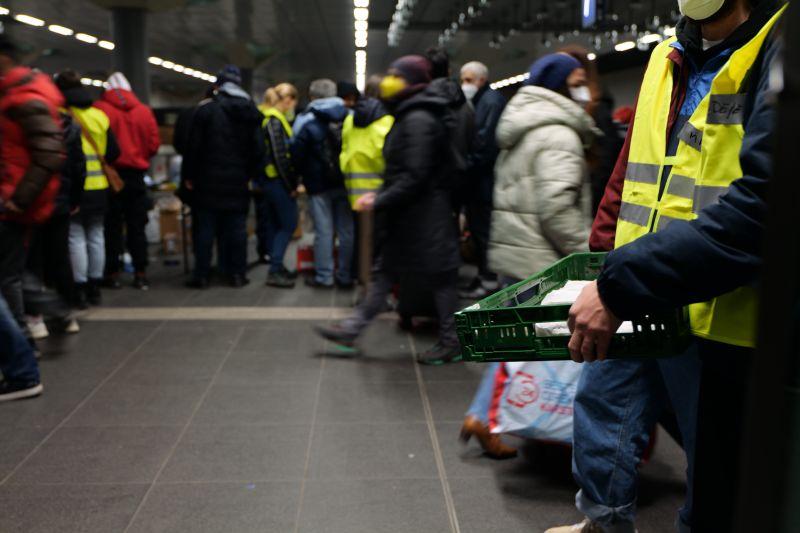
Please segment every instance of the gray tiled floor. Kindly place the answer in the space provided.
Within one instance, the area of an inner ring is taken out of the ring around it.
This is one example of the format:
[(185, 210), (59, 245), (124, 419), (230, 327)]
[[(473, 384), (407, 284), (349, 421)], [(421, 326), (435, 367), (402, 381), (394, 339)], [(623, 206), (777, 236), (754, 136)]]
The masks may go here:
[[(464, 447), (457, 439), (460, 422), (482, 372), (479, 364), (415, 369), (411, 347), (423, 348), (433, 341), (430, 333), (411, 336), (398, 331), (392, 321), (378, 321), (364, 338), (360, 359), (321, 357), (328, 347), (311, 333), (311, 323), (303, 321), (86, 321), (80, 335), (46, 340), (41, 366), (47, 392), (39, 399), (0, 406), (0, 532), (319, 532), (345, 533), (534, 532), (579, 518), (572, 505), (574, 493), (567, 450), (528, 447), (519, 459), (497, 463), (483, 457), (474, 443)], [(146, 294), (127, 289), (106, 293), (105, 307), (131, 308), (226, 306), (343, 307), (353, 300), (351, 293), (316, 291), (300, 286), (291, 292), (263, 288), (264, 267), (252, 271), (253, 284), (240, 290), (216, 286), (202, 293), (182, 289), (179, 271), (154, 268), (152, 290)], [(654, 459), (641, 470), (640, 527), (645, 532), (672, 532), (673, 517), (683, 495), (681, 451), (663, 433)]]

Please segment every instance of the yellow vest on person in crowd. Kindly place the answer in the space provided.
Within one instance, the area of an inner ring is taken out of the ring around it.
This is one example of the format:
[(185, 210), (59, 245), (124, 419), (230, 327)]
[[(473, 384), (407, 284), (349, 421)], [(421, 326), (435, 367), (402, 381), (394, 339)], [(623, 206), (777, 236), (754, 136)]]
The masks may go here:
[(104, 190), (109, 188), (109, 183), (105, 174), (98, 154), (87, 139), (87, 135), (91, 136), (102, 155), (105, 156), (107, 148), (107, 134), (110, 127), (110, 121), (107, 115), (99, 109), (92, 107), (86, 108), (70, 107), (70, 112), (80, 120), (84, 128), (82, 132), (82, 149), (86, 159), (86, 168), (87, 172), (84, 190), (89, 191)]
[(340, 167), (345, 179), (345, 185), (351, 206), (355, 207), (357, 200), (363, 195), (370, 192), (377, 192), (383, 184), (383, 175), (385, 171), (385, 161), (383, 155), (383, 148), (385, 140), (394, 123), (394, 119), (391, 115), (387, 115), (362, 128), (354, 126), (354, 118), (351, 113), (344, 121), (342, 132), (342, 151), (340, 155)]
[[(652, 54), (644, 78), (637, 106), (617, 228), (615, 247), (623, 246), (650, 232), (662, 230), (675, 220), (694, 220), (703, 208), (716, 202), (743, 173), (739, 158), (744, 136), (743, 120), (748, 74), (757, 58), (768, 35), (783, 12), (781, 9), (752, 40), (734, 52), (713, 80), (710, 91), (703, 99), (678, 135), (680, 142), (675, 156), (666, 156), (668, 122), (673, 88), (673, 63), (669, 58), (675, 37), (660, 43)], [(693, 335), (727, 344), (748, 347), (755, 346), (757, 297), (753, 288), (743, 287), (707, 302), (689, 305), (690, 324)], [(671, 166), (662, 195), (659, 199), (664, 169)]]
[[(292, 129), (288, 121), (283, 113), (273, 107), (269, 107), (262, 104), (259, 109), (265, 117), (262, 124), (265, 131), (268, 123), (271, 118), (275, 118), (279, 120), (285, 131), (288, 137), (292, 137)], [(273, 163), (269, 163), (265, 168), (265, 173), (267, 177), (272, 179), (280, 177), (276, 165)]]

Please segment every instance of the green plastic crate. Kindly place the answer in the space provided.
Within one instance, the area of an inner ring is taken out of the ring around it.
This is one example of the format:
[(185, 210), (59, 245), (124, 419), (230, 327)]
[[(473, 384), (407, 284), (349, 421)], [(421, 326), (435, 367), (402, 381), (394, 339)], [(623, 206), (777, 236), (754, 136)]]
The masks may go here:
[[(571, 359), (568, 349), (569, 337), (536, 337), (534, 324), (544, 322), (566, 321), (571, 305), (540, 305), (546, 294), (562, 287), (569, 281), (594, 280), (599, 276), (606, 253), (582, 253), (571, 255), (538, 274), (493, 295), (456, 314), (456, 325), (464, 360), (476, 362), (546, 361)], [(688, 315), (685, 309), (651, 314), (633, 321), (634, 333), (614, 335), (609, 351), (609, 358), (644, 358), (674, 356), (687, 349), (690, 339)]]

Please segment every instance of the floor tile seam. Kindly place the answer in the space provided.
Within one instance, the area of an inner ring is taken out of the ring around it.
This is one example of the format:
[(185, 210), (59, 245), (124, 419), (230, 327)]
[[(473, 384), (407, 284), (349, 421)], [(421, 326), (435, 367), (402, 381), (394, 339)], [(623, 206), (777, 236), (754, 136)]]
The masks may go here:
[[(242, 484), (257, 483), (280, 482), (303, 482), (303, 477), (270, 477), (268, 478), (230, 479), (225, 478), (221, 479), (208, 479), (186, 480), (182, 479), (163, 481), (158, 481), (155, 486), (172, 485), (192, 485), (215, 484)], [(310, 482), (362, 481), (390, 481), (395, 480), (412, 481), (416, 480), (421, 481), (439, 481), (439, 476), (388, 476), (329, 476), (319, 477), (315, 476), (306, 478), (305, 481)], [(126, 483), (140, 485), (143, 483)], [(28, 485), (38, 485), (35, 482)], [(10, 484), (9, 486), (18, 485), (16, 484)]]
[(239, 341), (244, 333), (244, 328), (240, 326), (237, 333), (235, 341), (220, 362), (214, 376), (201, 395), (198, 399), (191, 414), (166, 455), (149, 486), (130, 518), (128, 524), (122, 533), (128, 532), (146, 503), (156, 484), (178, 447), (196, 415), (207, 397), (216, 377), (218, 376), (231, 353), (233, 348)]
[(445, 502), (446, 509), (452, 533), (460, 533), (461, 530), (450, 485), (447, 477), (445, 463), (440, 445), (425, 381), (424, 381), (420, 367), (416, 362), (417, 354), (416, 344), (412, 333), (407, 334), (411, 351), (411, 355), (415, 362), (415, 370), (420, 396), (422, 402), (429, 433), (434, 454), (434, 457)]
[[(297, 509), (293, 531), (295, 533), (299, 533), (300, 524), (304, 503), (307, 479), (310, 468), (314, 439), (316, 422), (317, 421), (323, 381), (326, 365), (326, 356), (320, 357), (319, 373), (313, 409), (312, 413), (311, 426), (308, 437), (303, 475), (299, 492)], [(331, 294), (330, 308), (332, 310), (336, 300), (336, 288), (334, 288)], [(328, 342), (322, 340), (322, 353), (325, 354), (327, 350)], [(333, 320), (330, 317), (328, 321)]]
[(53, 428), (7, 475), (0, 480), (0, 487), (4, 486), (18, 470), (32, 458), (61, 428), (65, 427), (71, 418), (96, 395), (101, 388), (112, 379), (114, 375), (120, 371), (152, 338), (154, 338), (165, 324), (165, 322), (161, 320), (146, 337), (121, 360), (117, 366), (112, 369), (108, 375), (104, 378)]

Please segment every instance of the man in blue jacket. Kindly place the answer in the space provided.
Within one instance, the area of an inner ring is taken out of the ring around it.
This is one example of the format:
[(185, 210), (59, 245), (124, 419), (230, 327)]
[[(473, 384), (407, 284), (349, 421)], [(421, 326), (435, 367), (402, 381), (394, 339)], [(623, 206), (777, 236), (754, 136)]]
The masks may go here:
[[(353, 288), (351, 269), (354, 241), (353, 216), (344, 184), (344, 177), (340, 169), (339, 158), (341, 151), (341, 129), (348, 112), (343, 100), (336, 96), (337, 84), (330, 79), (319, 79), (310, 83), (309, 92), (311, 102), (305, 112), (298, 116), (293, 128), (294, 132), (291, 147), (292, 160), (302, 178), (302, 182), (309, 196), (309, 206), (314, 225), (315, 237), (314, 251), (315, 277), (307, 278), (306, 284), (313, 287), (330, 288), (335, 284), (342, 288)], [(334, 239), (337, 235), (339, 242), (338, 268), (334, 268)]]
[(499, 153), (495, 137), (495, 133), (499, 119), (506, 105), (505, 98), (490, 87), (488, 69), (485, 64), (475, 61), (465, 63), (461, 70), (461, 88), (475, 110), (475, 131), (468, 155), (467, 181), (462, 187), (467, 219), (474, 243), (478, 266), (478, 275), (460, 296), (467, 299), (481, 299), (498, 289), (497, 275), (489, 271), (487, 252), (493, 202), (494, 174), (494, 166)]
[[(588, 519), (577, 531), (634, 531), (636, 465), (647, 442), (646, 429), (656, 421), (662, 379), (679, 419), (689, 459), (690, 506), (681, 513), (680, 529), (698, 531), (731, 531), (738, 488), (738, 470), (748, 370), (755, 346), (756, 300), (752, 286), (758, 280), (766, 206), (765, 197), (772, 171), (771, 145), (774, 123), (770, 79), (780, 47), (777, 39), (783, 2), (775, 0), (679, 0), (684, 17), (677, 27), (677, 39), (669, 39), (654, 50), (646, 73), (634, 121), (594, 225), (592, 243), (595, 250), (614, 247), (597, 282), (588, 286), (570, 311), (570, 350), (575, 361), (600, 361), (585, 367), (575, 400), (574, 474), (581, 489), (575, 501)], [(699, 355), (701, 366), (671, 375), (663, 371), (663, 362), (605, 361), (611, 337), (623, 320), (635, 319), (653, 311), (688, 306), (694, 342), (690, 350)], [(699, 397), (693, 404), (687, 385), (699, 380)], [(670, 113), (657, 115), (656, 109), (666, 103)]]

